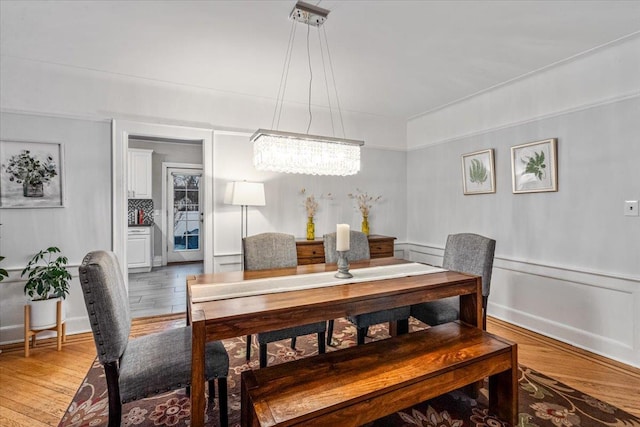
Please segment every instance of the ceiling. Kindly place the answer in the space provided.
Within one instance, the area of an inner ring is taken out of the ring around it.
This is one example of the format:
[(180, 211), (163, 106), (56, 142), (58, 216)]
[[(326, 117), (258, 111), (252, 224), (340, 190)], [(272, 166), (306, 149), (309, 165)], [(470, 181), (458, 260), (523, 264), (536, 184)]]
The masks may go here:
[[(640, 1), (324, 1), (318, 5), (331, 11), (325, 26), (342, 110), (403, 119), (407, 119), (440, 107), (640, 31)], [(291, 26), (288, 16), (295, 0), (277, 1), (15, 1), (1, 0), (0, 51), (3, 61), (14, 57), (154, 81), (168, 82), (209, 90), (260, 98), (275, 103)], [(296, 35), (286, 92), (286, 101), (307, 104), (309, 75), (306, 47), (306, 26), (296, 23)], [(312, 26), (310, 42), (314, 80), (312, 103), (327, 106), (327, 99), (316, 31)]]

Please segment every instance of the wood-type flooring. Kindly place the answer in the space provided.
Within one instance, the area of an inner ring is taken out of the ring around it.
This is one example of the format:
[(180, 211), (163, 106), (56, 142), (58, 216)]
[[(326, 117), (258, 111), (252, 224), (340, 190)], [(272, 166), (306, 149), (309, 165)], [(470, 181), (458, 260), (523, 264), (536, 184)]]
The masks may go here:
[(172, 264), (164, 267), (154, 267), (151, 272), (135, 273), (130, 273), (128, 277), (129, 281), (129, 301), (132, 318), (136, 318), (179, 313), (184, 313), (186, 308), (186, 289), (185, 285), (187, 276), (201, 274), (203, 270), (203, 262), (195, 262), (193, 263)]

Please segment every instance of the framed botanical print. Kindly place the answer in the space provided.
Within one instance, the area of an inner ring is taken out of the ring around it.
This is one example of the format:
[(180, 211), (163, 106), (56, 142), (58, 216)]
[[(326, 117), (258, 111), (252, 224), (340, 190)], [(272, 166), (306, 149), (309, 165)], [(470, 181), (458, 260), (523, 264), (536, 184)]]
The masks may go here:
[(529, 143), (511, 147), (512, 185), (514, 193), (546, 192), (557, 191), (557, 139), (553, 138)]
[(463, 191), (464, 195), (491, 193), (495, 193), (495, 180), (494, 157), (494, 149), (488, 149), (467, 154), (462, 155)]
[(59, 143), (33, 142), (2, 140), (0, 144), (0, 208), (41, 208), (64, 207), (63, 154), (63, 146)]

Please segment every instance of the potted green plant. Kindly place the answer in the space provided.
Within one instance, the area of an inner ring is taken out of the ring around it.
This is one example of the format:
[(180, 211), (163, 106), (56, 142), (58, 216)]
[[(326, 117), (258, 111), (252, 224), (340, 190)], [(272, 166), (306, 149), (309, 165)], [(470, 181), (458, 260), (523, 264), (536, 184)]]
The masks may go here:
[(57, 176), (56, 164), (52, 157), (48, 156), (43, 160), (34, 157), (29, 150), (22, 150), (21, 153), (14, 155), (10, 158), (7, 165), (3, 165), (9, 175), (9, 181), (18, 183), (23, 185), (23, 197), (44, 197), (44, 184), (49, 183), (51, 179)]
[[(69, 292), (69, 283), (72, 278), (66, 267), (69, 258), (62, 256), (59, 247), (50, 247), (35, 254), (21, 273), (21, 277), (27, 276), (27, 281), (24, 287), (25, 294), (31, 298), (31, 311), (30, 325), (33, 330), (44, 329), (56, 325), (56, 305), (58, 300), (65, 299)], [(63, 319), (64, 321), (64, 310), (62, 310)]]

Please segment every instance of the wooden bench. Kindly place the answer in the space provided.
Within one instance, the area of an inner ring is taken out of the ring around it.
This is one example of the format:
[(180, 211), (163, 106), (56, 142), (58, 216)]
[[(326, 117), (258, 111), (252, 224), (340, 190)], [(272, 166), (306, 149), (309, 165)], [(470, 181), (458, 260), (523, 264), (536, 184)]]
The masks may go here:
[(485, 377), (489, 377), (489, 396), (490, 410), (502, 419), (516, 426), (517, 408), (517, 349), (516, 344), (468, 325), (457, 322), (441, 325), (425, 330), (269, 367), (242, 373), (241, 397), (242, 401), (241, 426), (358, 426), (464, 386), (476, 384)]

